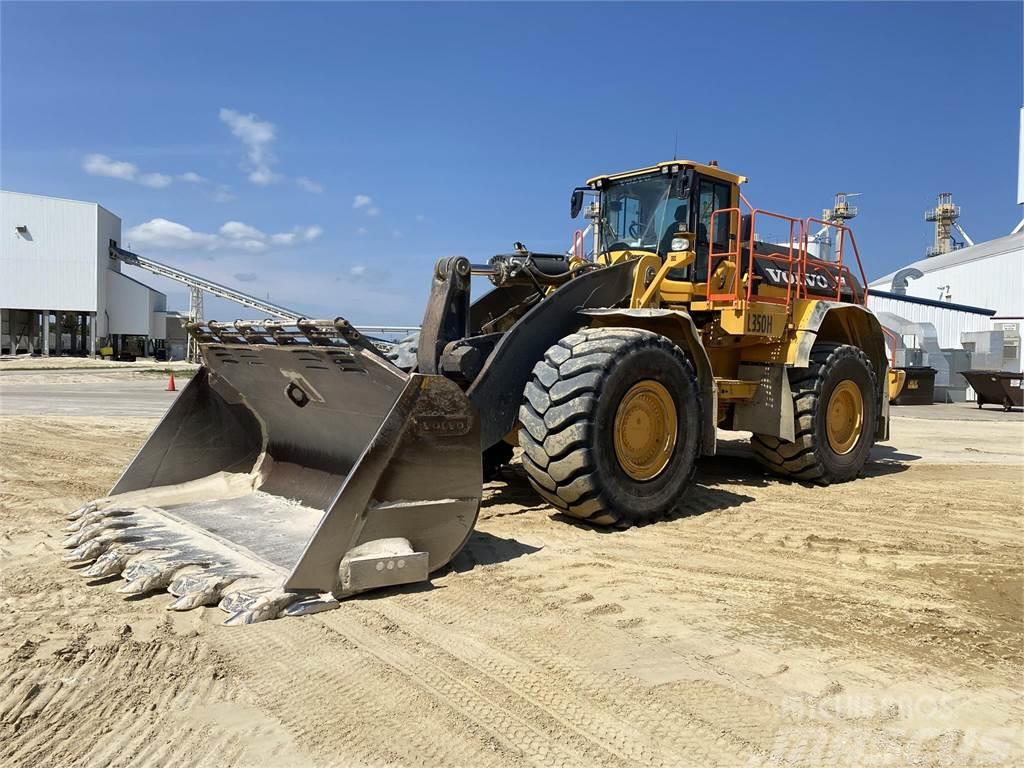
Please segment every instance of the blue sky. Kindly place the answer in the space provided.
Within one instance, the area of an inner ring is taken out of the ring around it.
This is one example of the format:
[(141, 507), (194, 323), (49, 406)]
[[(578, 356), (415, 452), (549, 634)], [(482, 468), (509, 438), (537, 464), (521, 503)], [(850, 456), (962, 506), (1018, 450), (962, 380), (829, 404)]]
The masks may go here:
[[(588, 176), (670, 159), (677, 130), (679, 156), (719, 163), (752, 179), (744, 191), (756, 206), (803, 216), (820, 213), (838, 190), (862, 192), (855, 228), (869, 278), (920, 257), (932, 236), (922, 214), (940, 191), (952, 191), (963, 208), (962, 224), (976, 241), (1007, 234), (1021, 216), (1016, 201), (1018, 110), (1022, 101), (1022, 7), (1020, 3), (908, 4), (524, 4), (2, 3), (2, 93), (0, 181), (5, 189), (97, 201), (120, 216), (136, 250), (317, 316), (343, 315), (361, 323), (418, 323), (434, 260), (459, 253), (479, 262), (521, 240), (534, 250), (565, 250), (574, 227), (567, 214), (569, 191)], [(144, 275), (179, 309), (188, 301), (179, 286)], [(246, 311), (207, 300), (207, 316), (233, 319)]]

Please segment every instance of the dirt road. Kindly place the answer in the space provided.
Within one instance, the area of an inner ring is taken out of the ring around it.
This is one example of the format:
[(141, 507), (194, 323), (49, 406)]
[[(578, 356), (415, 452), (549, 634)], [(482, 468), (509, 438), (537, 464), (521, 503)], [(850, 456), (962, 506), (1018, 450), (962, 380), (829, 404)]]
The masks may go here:
[(467, 766), (1018, 765), (1024, 760), (1022, 740), (1022, 519), (1024, 422), (894, 419), (892, 446), (879, 446), (866, 478), (849, 485), (817, 490), (764, 478), (736, 443), (725, 457), (703, 462), (684, 517), (628, 531), (605, 533), (567, 524), (536, 500), (518, 470), (488, 487), (477, 532), (454, 566), (425, 589), (400, 590), (349, 601), (334, 612), (240, 628), (220, 627), (224, 615), (213, 608), (179, 615), (163, 611), (169, 596), (126, 601), (115, 594), (116, 581), (92, 587), (59, 563), (61, 514), (106, 491), (155, 423), (152, 419), (4, 416), (0, 429), (0, 765), (21, 768), (81, 765)]

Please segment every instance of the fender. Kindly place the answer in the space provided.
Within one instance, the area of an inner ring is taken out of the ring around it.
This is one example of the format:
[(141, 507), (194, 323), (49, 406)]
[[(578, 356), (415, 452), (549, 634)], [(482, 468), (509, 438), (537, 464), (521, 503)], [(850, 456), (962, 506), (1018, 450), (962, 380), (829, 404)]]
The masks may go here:
[(687, 352), (695, 367), (703, 404), (702, 455), (714, 455), (716, 451), (717, 388), (709, 358), (692, 319), (688, 313), (678, 310), (645, 308), (641, 309), (604, 309), (582, 310), (581, 314), (592, 317), (594, 327), (631, 327), (649, 330), (662, 334), (680, 346)]
[(877, 382), (877, 393), (880, 405), (875, 431), (876, 440), (888, 440), (889, 424), (889, 400), (887, 383), (888, 361), (883, 333), (879, 321), (872, 311), (862, 305), (820, 300), (797, 302), (794, 308), (794, 323), (796, 327), (796, 343), (790, 346), (787, 362), (793, 367), (801, 368), (809, 365), (811, 349), (817, 341), (829, 341), (852, 344), (864, 350), (875, 370)]
[(467, 393), (481, 419), (481, 448), (486, 449), (501, 441), (515, 426), (524, 390), (535, 364), (541, 360), (546, 350), (560, 339), (586, 325), (578, 315), (588, 307), (605, 307), (614, 306), (628, 300), (633, 280), (633, 262), (621, 262), (615, 265), (586, 272), (566, 282), (535, 305), (498, 341)]

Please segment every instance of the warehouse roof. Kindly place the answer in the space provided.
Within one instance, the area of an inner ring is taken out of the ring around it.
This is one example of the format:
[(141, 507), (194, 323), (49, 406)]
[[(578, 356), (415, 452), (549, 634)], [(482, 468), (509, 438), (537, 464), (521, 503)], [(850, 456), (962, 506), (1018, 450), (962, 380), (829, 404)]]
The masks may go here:
[(870, 296), (893, 299), (914, 304), (936, 307), (944, 309), (991, 316), (996, 314), (995, 310), (937, 300), (902, 294), (893, 293), (873, 288), (869, 288), (868, 292)]
[[(900, 268), (916, 268), (925, 274), (949, 267), (989, 258), (1011, 252), (1018, 251), (1024, 252), (1024, 232), (994, 239), (937, 256), (919, 260)], [(892, 278), (899, 270), (895, 270), (870, 282), (869, 286), (879, 286), (891, 284)]]
[(0, 189), (0, 193), (4, 194), (63, 202), (89, 206), (98, 208), (119, 219), (117, 216), (100, 204), (95, 202), (79, 200), (54, 196)]

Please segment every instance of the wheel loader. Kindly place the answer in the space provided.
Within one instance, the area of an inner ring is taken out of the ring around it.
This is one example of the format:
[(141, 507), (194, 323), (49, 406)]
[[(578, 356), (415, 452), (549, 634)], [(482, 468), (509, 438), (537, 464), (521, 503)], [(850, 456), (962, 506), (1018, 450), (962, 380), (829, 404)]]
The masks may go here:
[[(473, 531), (485, 479), (519, 447), (529, 483), (560, 514), (597, 526), (624, 527), (670, 518), (678, 511), (701, 457), (715, 454), (717, 429), (750, 431), (754, 454), (767, 471), (812, 485), (850, 481), (860, 474), (874, 441), (888, 437), (887, 352), (879, 322), (865, 306), (866, 286), (852, 232), (840, 223), (795, 218), (752, 208), (740, 190), (746, 179), (710, 163), (674, 160), (637, 170), (594, 177), (571, 193), (573, 218), (586, 206), (594, 245), (587, 249), (579, 231), (571, 254), (537, 254), (520, 245), (481, 264), (456, 256), (436, 262), (420, 334), (389, 359), (343, 318), (294, 322), (192, 322), (186, 327), (201, 349), (203, 364), (109, 493), (72, 513), (65, 559), (91, 579), (123, 576), (122, 594), (170, 591), (174, 611), (219, 604), (233, 625), (325, 610), (357, 592), (423, 581), (450, 562)], [(824, 225), (834, 236), (827, 251), (807, 233)], [(473, 298), (472, 277), (487, 278), (492, 289)]]

